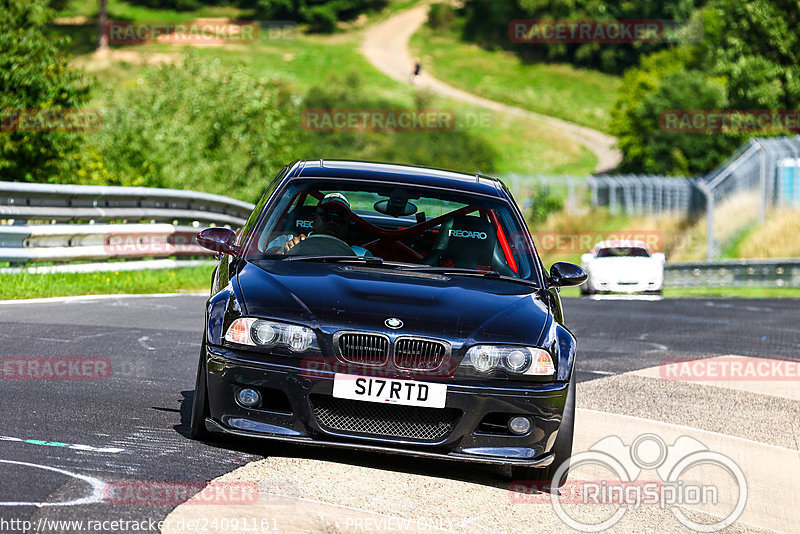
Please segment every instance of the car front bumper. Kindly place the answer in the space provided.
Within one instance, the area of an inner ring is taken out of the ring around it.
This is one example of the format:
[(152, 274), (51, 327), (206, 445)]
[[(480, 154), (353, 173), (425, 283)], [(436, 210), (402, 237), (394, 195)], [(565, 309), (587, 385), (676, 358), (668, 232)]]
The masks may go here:
[[(209, 346), (206, 351), (208, 395), (210, 411), (206, 424), (209, 431), (231, 435), (313, 445), (338, 447), (480, 463), (525, 466), (547, 466), (554, 460), (550, 451), (557, 434), (566, 400), (568, 384), (559, 382), (498, 384), (499, 380), (477, 384), (468, 380), (448, 381), (445, 409), (424, 408), (422, 414), (418, 408), (359, 401), (343, 401), (332, 398), (334, 371), (316, 368), (311, 372), (305, 368), (301, 359), (273, 358), (269, 356)], [(524, 435), (499, 434), (497, 428), (482, 424), (490, 414), (526, 415), (532, 422), (532, 429)], [(244, 387), (254, 388), (261, 392), (265, 405), (257, 409), (243, 407), (236, 399), (237, 390)], [(424, 431), (420, 420), (427, 420), (438, 434), (423, 438), (396, 431), (411, 424)], [(336, 414), (332, 425), (329, 411), (322, 412), (320, 407), (331, 402), (346, 407)], [(387, 428), (392, 435), (373, 431), (380, 426)], [(398, 419), (390, 421), (392, 413), (398, 413)], [(360, 427), (358, 432), (348, 427), (354, 424)], [(438, 413), (442, 413), (442, 421), (435, 422)]]
[(598, 280), (590, 279), (588, 283), (590, 289), (594, 292), (632, 293), (661, 291), (663, 287), (663, 279), (643, 280), (636, 281), (630, 280), (612, 280), (606, 279)]

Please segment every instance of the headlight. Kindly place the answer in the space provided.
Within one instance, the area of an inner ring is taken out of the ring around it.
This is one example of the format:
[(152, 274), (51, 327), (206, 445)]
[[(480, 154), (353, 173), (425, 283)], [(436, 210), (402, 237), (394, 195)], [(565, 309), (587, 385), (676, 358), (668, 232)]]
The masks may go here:
[(306, 327), (253, 318), (237, 318), (229, 327), (225, 335), (225, 340), (232, 343), (267, 348), (284, 347), (294, 352), (304, 352), (310, 349), (319, 350), (315, 334), (312, 330)]
[(542, 349), (530, 347), (487, 345), (478, 345), (470, 348), (459, 366), (482, 373), (491, 373), (495, 371), (504, 371), (509, 374), (516, 375), (541, 376), (549, 376), (555, 374), (555, 368), (550, 354)]

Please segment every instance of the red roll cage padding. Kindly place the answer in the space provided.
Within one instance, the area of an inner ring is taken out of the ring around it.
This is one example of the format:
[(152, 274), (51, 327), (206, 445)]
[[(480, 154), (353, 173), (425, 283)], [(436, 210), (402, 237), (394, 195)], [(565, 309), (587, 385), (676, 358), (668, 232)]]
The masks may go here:
[(428, 229), (438, 225), (449, 218), (459, 215), (470, 213), (479, 209), (471, 206), (466, 206), (435, 218), (410, 227), (394, 230), (389, 230), (378, 227), (370, 223), (351, 211), (351, 219), (360, 227), (370, 233), (377, 235), (379, 238), (361, 245), (365, 248), (369, 249), (383, 242), (389, 241), (389, 247), (398, 249), (417, 260), (422, 260), (425, 256), (412, 249), (399, 240), (405, 237), (423, 232)]
[(496, 232), (498, 240), (505, 256), (507, 262), (514, 272), (518, 274), (518, 268), (510, 247), (496, 213), (491, 209), (485, 210)]
[[(384, 229), (372, 224), (359, 216), (351, 209), (349, 213), (350, 218), (355, 224), (378, 238), (360, 246), (368, 249), (382, 242), (390, 241), (390, 246), (397, 248), (417, 259), (421, 259), (425, 257), (398, 240), (408, 236), (423, 232), (440, 224), (450, 218), (459, 215), (465, 215), (477, 211), (485, 211), (479, 208), (471, 206), (466, 206), (430, 220), (405, 228), (394, 230)], [(299, 191), (285, 209), (279, 220), (283, 219), (291, 208), (296, 202), (297, 197), (302, 195), (301, 205), (305, 203), (306, 198), (310, 195), (319, 201), (325, 196), (317, 191)]]

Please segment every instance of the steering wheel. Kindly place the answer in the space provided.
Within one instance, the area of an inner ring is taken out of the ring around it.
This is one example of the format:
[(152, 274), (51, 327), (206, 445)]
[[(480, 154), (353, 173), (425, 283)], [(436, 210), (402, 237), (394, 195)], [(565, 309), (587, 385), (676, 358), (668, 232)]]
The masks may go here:
[(312, 255), (335, 256), (355, 256), (357, 255), (347, 243), (336, 237), (324, 234), (313, 234), (306, 237), (307, 238), (295, 245), (284, 254), (289, 255)]

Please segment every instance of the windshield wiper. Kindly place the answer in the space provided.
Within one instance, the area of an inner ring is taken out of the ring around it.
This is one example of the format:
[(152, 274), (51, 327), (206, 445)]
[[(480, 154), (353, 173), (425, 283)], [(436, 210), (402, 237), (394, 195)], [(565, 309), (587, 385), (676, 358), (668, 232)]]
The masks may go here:
[(311, 256), (285, 256), (281, 261), (307, 261), (329, 263), (363, 263), (367, 265), (383, 265), (384, 261), (382, 258), (369, 256), (336, 256), (315, 255)]
[(453, 267), (440, 267), (414, 264), (390, 261), (386, 261), (379, 257), (363, 256), (344, 256), (310, 255), (308, 256), (284, 256), (280, 261), (306, 261), (326, 263), (358, 263), (370, 266), (393, 268), (401, 271), (414, 272), (448, 274), (462, 276), (469, 276), (500, 280), (518, 283), (532, 287), (540, 287), (534, 281), (501, 274), (495, 271), (486, 271)]
[(475, 276), (485, 278), (501, 280), (519, 283), (533, 287), (538, 287), (538, 284), (530, 280), (504, 275), (492, 270), (486, 271), (471, 269), (451, 267), (421, 266), (411, 266), (413, 267), (402, 268), (401, 270), (428, 272), (432, 272), (464, 276)]

